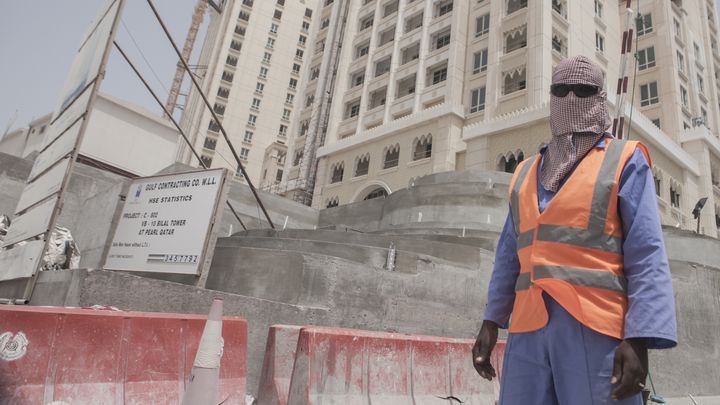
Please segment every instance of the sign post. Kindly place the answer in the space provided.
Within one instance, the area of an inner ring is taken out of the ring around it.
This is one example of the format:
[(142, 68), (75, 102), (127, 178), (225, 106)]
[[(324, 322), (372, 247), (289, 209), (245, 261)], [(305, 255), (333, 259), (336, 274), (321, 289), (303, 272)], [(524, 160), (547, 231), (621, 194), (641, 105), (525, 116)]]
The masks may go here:
[(104, 74), (104, 70), (125, 0), (107, 0), (84, 36), (73, 63), (40, 153), (35, 162), (15, 212), (15, 217), (0, 248), (0, 302), (13, 303), (26, 303), (30, 300), (48, 241), (62, 210), (64, 193), (68, 186), (73, 167), (78, 155), (93, 103)]

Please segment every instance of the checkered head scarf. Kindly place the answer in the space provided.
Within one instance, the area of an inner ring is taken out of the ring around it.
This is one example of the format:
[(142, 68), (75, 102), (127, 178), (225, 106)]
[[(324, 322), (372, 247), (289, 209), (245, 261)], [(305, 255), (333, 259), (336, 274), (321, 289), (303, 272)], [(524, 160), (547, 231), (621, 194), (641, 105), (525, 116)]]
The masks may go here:
[(578, 161), (584, 157), (604, 135), (605, 131), (611, 124), (611, 119), (608, 112), (606, 100), (606, 93), (603, 89), (603, 79), (602, 70), (588, 58), (583, 56), (577, 56), (572, 58), (562, 60), (553, 71), (552, 84), (585, 84), (598, 86), (602, 89), (598, 94), (585, 98), (578, 98), (571, 90), (566, 97), (557, 97), (551, 94), (550, 109), (550, 123), (552, 136), (543, 159), (543, 164), (541, 174), (541, 183), (547, 191), (557, 192), (562, 181), (572, 169)]

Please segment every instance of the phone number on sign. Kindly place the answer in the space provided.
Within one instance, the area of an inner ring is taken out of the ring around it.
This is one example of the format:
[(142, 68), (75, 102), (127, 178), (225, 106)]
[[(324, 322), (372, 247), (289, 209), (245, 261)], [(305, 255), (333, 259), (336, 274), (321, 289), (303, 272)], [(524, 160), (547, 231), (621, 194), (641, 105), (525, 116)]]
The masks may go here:
[(167, 263), (197, 263), (198, 259), (198, 255), (165, 255), (160, 261)]

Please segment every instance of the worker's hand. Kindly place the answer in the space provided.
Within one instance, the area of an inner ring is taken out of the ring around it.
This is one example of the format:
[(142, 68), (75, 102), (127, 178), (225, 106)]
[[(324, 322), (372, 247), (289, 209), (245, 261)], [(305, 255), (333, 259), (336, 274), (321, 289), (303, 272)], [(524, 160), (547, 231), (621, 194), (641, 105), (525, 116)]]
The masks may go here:
[(495, 322), (484, 320), (477, 337), (476, 341), (472, 349), (473, 365), (480, 376), (488, 380), (493, 380), (491, 379), (496, 376), (495, 370), (490, 362), (490, 356), (497, 342), (498, 330), (498, 326)]
[(647, 375), (648, 365), (648, 354), (646, 345), (643, 339), (628, 339), (621, 342), (615, 351), (611, 384), (617, 385), (611, 394), (612, 400), (621, 400), (639, 393), (643, 390)]

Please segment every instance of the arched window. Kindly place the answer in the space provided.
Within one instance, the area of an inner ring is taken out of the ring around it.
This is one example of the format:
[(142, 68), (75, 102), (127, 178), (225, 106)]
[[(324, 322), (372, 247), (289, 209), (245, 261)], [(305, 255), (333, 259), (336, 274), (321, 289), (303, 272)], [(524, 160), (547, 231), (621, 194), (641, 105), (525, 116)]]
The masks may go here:
[(507, 13), (508, 15), (528, 6), (528, 1), (526, 0), (508, 0), (507, 5)]
[(432, 134), (427, 134), (415, 139), (413, 143), (413, 161), (431, 157), (432, 153)]
[(344, 173), (344, 162), (340, 162), (331, 166), (331, 184), (334, 183), (342, 182)]
[(524, 66), (504, 73), (503, 86), (503, 94), (510, 94), (514, 92), (522, 90), (526, 88), (526, 70)]
[(509, 53), (515, 50), (523, 48), (527, 46), (527, 27), (524, 25), (522, 26), (507, 32), (505, 35), (505, 53)]
[(386, 147), (384, 151), (383, 169), (386, 169), (398, 166), (399, 162), (399, 158), (400, 148), (398, 143), (389, 147)]
[(370, 161), (369, 153), (366, 154), (355, 159), (355, 168), (354, 177), (362, 176), (368, 174), (369, 166), (369, 159)]
[(327, 200), (326, 201), (326, 208), (328, 208), (337, 207), (339, 204), (339, 198), (336, 196)]
[(384, 198), (388, 195), (387, 191), (384, 188), (380, 187), (376, 189), (375, 189), (366, 195), (363, 200), (368, 200), (378, 198)]
[(513, 173), (518, 163), (515, 156), (511, 153), (509, 157), (507, 158), (505, 166), (504, 171), (508, 173)]
[(503, 173), (506, 169), (507, 159), (504, 157), (506, 156), (501, 156), (498, 160), (496, 168), (497, 168), (497, 171), (503, 171)]
[(301, 150), (295, 152), (295, 156), (293, 162), (293, 166), (295, 166), (299, 165), (303, 157), (303, 151)]

